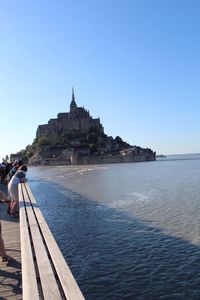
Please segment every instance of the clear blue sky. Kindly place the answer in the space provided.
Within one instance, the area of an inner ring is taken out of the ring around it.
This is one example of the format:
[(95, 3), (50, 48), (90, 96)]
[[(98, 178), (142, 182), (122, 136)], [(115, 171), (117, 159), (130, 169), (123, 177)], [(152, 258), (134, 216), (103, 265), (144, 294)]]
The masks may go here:
[(74, 86), (77, 105), (88, 109), (94, 118), (99, 117), (104, 127), (105, 133), (114, 137), (118, 135), (131, 144), (150, 148), (159, 154), (200, 153), (200, 141), (199, 137), (200, 121), (200, 1), (190, 0), (62, 0), (55, 1), (49, 0), (14, 0), (6, 1), (0, 0), (0, 96), (1, 102), (0, 159), (11, 153), (15, 153), (33, 142), (38, 125), (47, 123), (50, 118), (56, 118), (59, 112), (68, 112), (71, 99), (71, 91)]

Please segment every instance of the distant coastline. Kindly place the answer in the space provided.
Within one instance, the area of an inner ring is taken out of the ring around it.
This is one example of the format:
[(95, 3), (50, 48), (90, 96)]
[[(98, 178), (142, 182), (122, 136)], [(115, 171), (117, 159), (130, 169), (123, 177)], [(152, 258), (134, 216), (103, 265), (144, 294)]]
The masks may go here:
[(200, 160), (200, 153), (196, 153), (192, 154), (173, 154), (167, 155), (164, 157), (160, 157), (156, 156), (156, 159), (159, 161), (171, 161), (178, 160), (176, 161), (187, 160)]

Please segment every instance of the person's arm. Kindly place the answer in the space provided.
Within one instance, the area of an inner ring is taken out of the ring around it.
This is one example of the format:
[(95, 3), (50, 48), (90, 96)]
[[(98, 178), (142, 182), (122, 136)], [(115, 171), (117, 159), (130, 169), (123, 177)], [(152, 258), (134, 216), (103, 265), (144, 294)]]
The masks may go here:
[(26, 182), (25, 181), (25, 176), (26, 176), (24, 172), (22, 171), (18, 171), (16, 175), (18, 177), (20, 181), (20, 183)]

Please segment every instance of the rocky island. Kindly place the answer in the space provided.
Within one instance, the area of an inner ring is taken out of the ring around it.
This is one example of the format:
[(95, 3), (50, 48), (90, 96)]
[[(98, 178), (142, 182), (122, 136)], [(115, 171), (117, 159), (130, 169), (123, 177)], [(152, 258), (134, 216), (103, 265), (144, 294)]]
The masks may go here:
[(58, 113), (57, 118), (49, 120), (47, 124), (41, 125), (38, 126), (35, 139), (32, 145), (28, 145), (26, 149), (22, 150), (16, 154), (11, 156), (11, 158), (21, 157), (27, 160), (29, 164), (37, 165), (42, 164), (58, 165), (63, 164), (87, 164), (110, 163), (132, 162), (145, 161), (151, 161), (156, 159), (156, 153), (148, 148), (142, 148), (138, 146), (133, 146), (124, 141), (118, 136), (114, 138), (105, 134), (104, 129), (100, 121), (100, 118), (94, 118), (90, 115), (89, 111), (82, 107), (78, 107), (75, 100), (74, 89), (72, 89), (72, 97), (69, 112)]

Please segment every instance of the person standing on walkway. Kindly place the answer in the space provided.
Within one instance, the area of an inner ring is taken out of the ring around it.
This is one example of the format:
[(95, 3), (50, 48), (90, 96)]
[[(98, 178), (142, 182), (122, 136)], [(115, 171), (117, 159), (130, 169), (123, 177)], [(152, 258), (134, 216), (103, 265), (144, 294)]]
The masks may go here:
[(9, 182), (15, 173), (16, 173), (20, 166), (21, 166), (25, 163), (22, 162), (24, 161), (20, 159), (21, 160), (15, 160), (12, 164), (12, 166), (9, 171), (6, 178), (7, 183)]
[[(8, 261), (8, 257), (6, 253), (5, 248), (4, 242), (2, 236), (1, 221), (0, 219), (0, 250), (1, 260), (2, 262), (6, 262)], [(8, 201), (6, 197), (3, 192), (0, 191), (0, 202), (1, 204), (6, 202)]]
[(1, 260), (2, 262), (6, 262), (8, 261), (8, 257), (6, 253), (5, 248), (4, 242), (2, 237), (1, 222), (0, 220), (0, 250)]
[(16, 172), (11, 179), (8, 184), (8, 193), (11, 201), (9, 207), (8, 213), (12, 215), (13, 216), (17, 216), (19, 213), (19, 204), (18, 187), (19, 183), (25, 182), (26, 174), (27, 170), (27, 166), (25, 165), (23, 165), (19, 167), (19, 168)]

